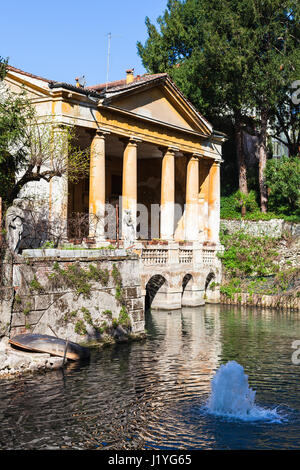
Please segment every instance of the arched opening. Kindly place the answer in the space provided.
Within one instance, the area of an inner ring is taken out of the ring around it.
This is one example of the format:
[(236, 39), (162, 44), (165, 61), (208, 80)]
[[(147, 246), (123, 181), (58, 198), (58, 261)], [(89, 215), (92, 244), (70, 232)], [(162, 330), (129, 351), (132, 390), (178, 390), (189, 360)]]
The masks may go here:
[(205, 283), (205, 291), (206, 293), (208, 289), (212, 282), (215, 278), (215, 274), (212, 272), (211, 272), (207, 275)]
[(187, 285), (192, 278), (192, 275), (190, 274), (186, 274), (183, 279), (182, 284), (182, 296), (183, 296)]
[(166, 279), (161, 275), (153, 275), (149, 280), (146, 285), (145, 307), (145, 311), (148, 311), (151, 307), (153, 301), (157, 293), (162, 286), (166, 283)]
[(183, 279), (182, 282), (182, 294), (181, 303), (182, 307), (186, 307), (193, 306), (194, 304), (194, 280), (192, 275), (190, 274), (186, 274)]

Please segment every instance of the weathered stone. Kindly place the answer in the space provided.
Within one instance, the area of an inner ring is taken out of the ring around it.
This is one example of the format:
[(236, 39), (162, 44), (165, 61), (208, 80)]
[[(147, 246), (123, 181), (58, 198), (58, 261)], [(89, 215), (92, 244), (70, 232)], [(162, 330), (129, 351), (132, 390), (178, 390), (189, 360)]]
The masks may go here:
[(41, 294), (37, 295), (34, 295), (32, 298), (33, 303), (34, 301), (34, 309), (37, 310), (44, 310), (48, 308), (51, 304), (53, 300), (52, 301), (53, 298), (51, 294)]
[(254, 236), (264, 236), (264, 235), (277, 238), (281, 238), (285, 233), (287, 233), (294, 237), (300, 237), (300, 224), (288, 222), (282, 219), (272, 219), (267, 221), (261, 220), (257, 221), (243, 220), (233, 220), (221, 219), (221, 228), (226, 229), (229, 233), (233, 233), (236, 231), (242, 230), (247, 233)]
[(25, 325), (32, 325), (38, 323), (38, 322), (43, 314), (43, 311), (31, 311), (26, 315), (25, 316), (23, 312), (13, 313), (11, 323), (11, 327), (25, 327)]
[(140, 296), (140, 289), (137, 287), (128, 287), (123, 289), (125, 299), (134, 299)]
[(14, 290), (15, 289), (6, 287), (1, 289), (1, 292), (2, 296), (0, 302), (0, 338), (3, 336), (7, 336), (9, 332), (10, 325), (12, 313), (12, 309), (14, 296)]
[(1, 351), (6, 351), (7, 348), (9, 344), (9, 338), (6, 336), (5, 336), (0, 339), (0, 351), (3, 352)]
[(0, 352), (0, 370), (2, 370), (6, 368), (8, 364), (7, 357), (7, 356), (4, 352)]

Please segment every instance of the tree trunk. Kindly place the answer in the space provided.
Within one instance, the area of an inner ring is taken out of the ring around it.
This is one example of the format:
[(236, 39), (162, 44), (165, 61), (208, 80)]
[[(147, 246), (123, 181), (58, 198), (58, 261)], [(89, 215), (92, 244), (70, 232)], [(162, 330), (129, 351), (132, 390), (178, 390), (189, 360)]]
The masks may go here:
[(267, 159), (267, 131), (268, 117), (268, 113), (266, 109), (261, 109), (261, 130), (259, 136), (259, 179), (260, 197), (260, 201), (261, 211), (266, 214), (267, 210), (268, 194), (267, 187), (265, 181), (265, 175), (264, 175)]
[(247, 178), (247, 174), (245, 158), (243, 145), (242, 126), (241, 113), (236, 111), (235, 116), (235, 133), (236, 149), (236, 153), (238, 169), (239, 184), (239, 188), (241, 192), (247, 195), (248, 193)]

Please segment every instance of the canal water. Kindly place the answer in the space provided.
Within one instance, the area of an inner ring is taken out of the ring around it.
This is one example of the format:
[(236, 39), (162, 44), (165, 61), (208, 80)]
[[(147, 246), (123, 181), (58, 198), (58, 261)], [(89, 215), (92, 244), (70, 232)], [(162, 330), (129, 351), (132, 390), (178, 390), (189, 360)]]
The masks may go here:
[[(147, 314), (146, 323), (148, 337), (145, 341), (119, 345), (93, 352), (90, 361), (82, 364), (69, 363), (67, 369), (0, 381), (0, 449), (289, 449), (300, 449), (300, 366), (292, 363), (292, 343), (300, 338), (300, 317), (299, 313), (226, 306), (208, 305), (200, 308), (190, 308), (169, 312), (153, 312)], [(266, 411), (259, 420), (217, 415), (209, 412), (206, 405), (211, 393), (211, 380), (219, 367), (233, 360), (243, 367), (252, 390), (256, 391), (255, 404)]]

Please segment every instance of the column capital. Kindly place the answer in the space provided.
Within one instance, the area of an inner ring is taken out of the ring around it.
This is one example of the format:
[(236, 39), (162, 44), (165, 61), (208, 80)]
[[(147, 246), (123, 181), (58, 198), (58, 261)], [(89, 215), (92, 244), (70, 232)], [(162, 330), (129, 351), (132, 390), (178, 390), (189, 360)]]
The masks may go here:
[(221, 163), (225, 161), (223, 160), (214, 160), (213, 163), (214, 166), (220, 166)]
[(160, 146), (158, 147), (160, 151), (164, 154), (168, 153), (172, 153), (174, 154), (180, 150), (179, 147), (178, 147), (171, 145), (168, 145), (164, 146)]
[(196, 159), (197, 158), (198, 160), (203, 159), (204, 155), (198, 152), (193, 152), (192, 155), (192, 157)]
[(182, 154), (186, 157), (190, 159), (199, 160), (203, 158), (203, 154), (199, 153), (200, 152), (187, 151), (183, 151)]
[(97, 128), (95, 134), (94, 138), (95, 137), (104, 138), (107, 137), (105, 136), (110, 134), (110, 131), (106, 130), (108, 129), (101, 128)]
[(119, 139), (125, 146), (128, 145), (136, 146), (140, 143), (142, 142), (142, 138), (135, 136), (132, 136), (128, 137), (119, 137)]
[(189, 161), (194, 161), (199, 163), (199, 160), (200, 162), (202, 156), (200, 154), (192, 153), (194, 154), (189, 154), (187, 155), (189, 159)]

